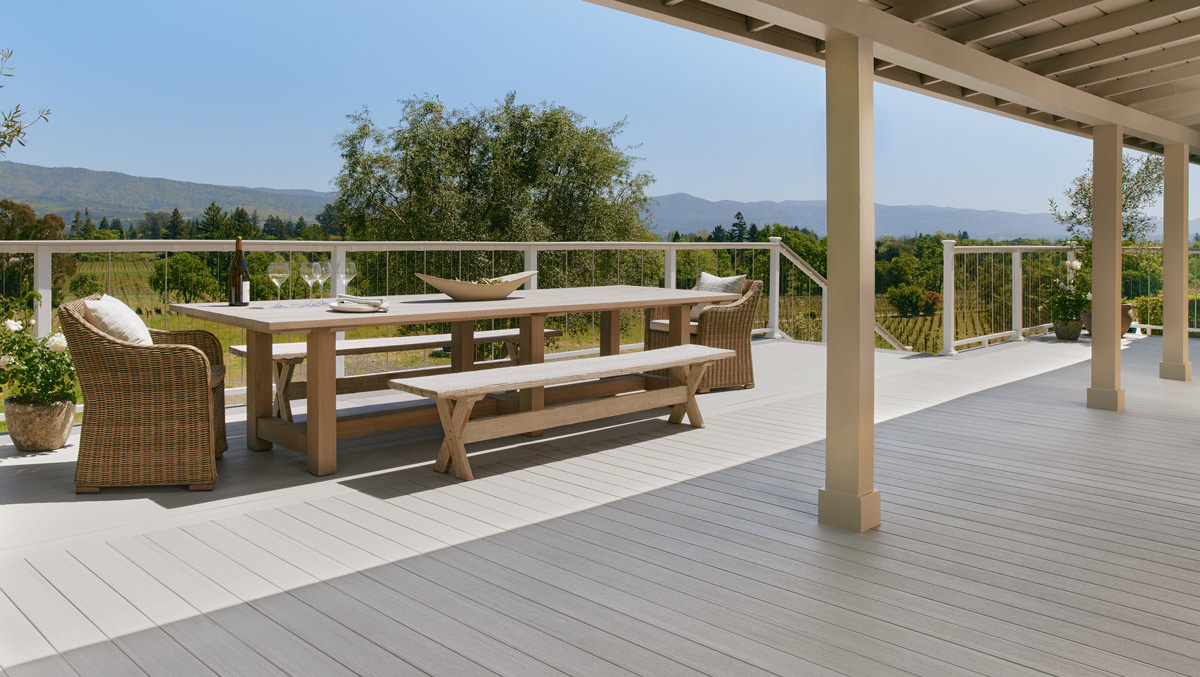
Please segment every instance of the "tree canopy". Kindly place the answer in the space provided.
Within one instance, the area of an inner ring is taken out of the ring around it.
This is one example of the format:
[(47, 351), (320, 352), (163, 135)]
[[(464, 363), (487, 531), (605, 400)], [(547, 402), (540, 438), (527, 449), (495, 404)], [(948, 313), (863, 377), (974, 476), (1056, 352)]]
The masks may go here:
[(604, 126), (585, 124), (582, 116), (558, 105), (517, 103), (514, 92), (493, 107), (449, 111), (437, 98), (427, 97), (404, 100), (402, 116), (394, 126), (380, 128), (365, 109), (348, 117), (353, 126), (337, 139), (344, 164), (337, 178), (341, 226), (352, 239), (411, 240), (640, 240), (649, 237), (645, 224), (646, 189), (653, 177), (634, 168), (636, 160), (615, 142), (625, 122)]
[[(39, 121), (48, 121), (50, 109), (43, 109), (38, 112), (33, 122), (27, 122), (23, 119), (25, 114), (19, 104), (9, 111), (0, 111), (0, 157), (4, 156), (9, 148), (15, 144), (21, 146), (25, 145), (24, 140), (28, 128)], [(13, 54), (12, 50), (0, 50), (0, 78), (14, 75), (8, 71), (13, 69), (7, 64)], [(0, 83), (0, 88), (4, 87)]]
[[(1122, 227), (1124, 240), (1139, 242), (1145, 240), (1154, 229), (1154, 218), (1143, 211), (1163, 194), (1163, 158), (1158, 156), (1145, 156), (1140, 159), (1125, 153), (1122, 159)], [(1093, 205), (1092, 182), (1093, 169), (1090, 161), (1086, 172), (1075, 177), (1064, 192), (1066, 203), (1061, 211), (1055, 199), (1050, 200), (1051, 211), (1056, 221), (1064, 226), (1070, 236), (1077, 236), (1084, 240), (1090, 241), (1092, 237), (1092, 211)]]

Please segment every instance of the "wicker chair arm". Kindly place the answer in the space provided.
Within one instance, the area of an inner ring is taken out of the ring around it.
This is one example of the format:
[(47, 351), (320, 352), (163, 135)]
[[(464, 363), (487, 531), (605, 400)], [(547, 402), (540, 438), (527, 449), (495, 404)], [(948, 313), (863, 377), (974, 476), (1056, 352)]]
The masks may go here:
[(711, 313), (715, 313), (719, 315), (730, 314), (735, 314), (741, 312), (752, 312), (755, 308), (754, 303), (751, 303), (751, 296), (757, 301), (757, 294), (753, 294), (747, 293), (737, 300), (729, 303), (721, 304), (709, 304), (702, 308), (699, 314), (700, 322)]
[(163, 345), (168, 344), (192, 346), (202, 351), (212, 365), (224, 365), (222, 345), (214, 334), (201, 330), (185, 330), (167, 331), (151, 329), (150, 333), (155, 345)]

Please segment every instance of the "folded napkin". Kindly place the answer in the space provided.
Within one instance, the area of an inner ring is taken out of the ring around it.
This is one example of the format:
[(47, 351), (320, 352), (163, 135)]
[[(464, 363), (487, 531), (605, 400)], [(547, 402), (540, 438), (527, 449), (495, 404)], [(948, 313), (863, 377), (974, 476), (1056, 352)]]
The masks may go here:
[(345, 294), (339, 294), (336, 299), (340, 303), (349, 303), (379, 307), (386, 306), (388, 302), (382, 297), (364, 297)]

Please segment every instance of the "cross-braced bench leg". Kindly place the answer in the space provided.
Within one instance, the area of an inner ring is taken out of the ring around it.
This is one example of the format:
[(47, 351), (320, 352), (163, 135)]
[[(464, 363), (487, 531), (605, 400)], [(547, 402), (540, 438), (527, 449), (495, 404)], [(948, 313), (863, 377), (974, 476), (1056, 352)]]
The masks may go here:
[(287, 391), (293, 379), (295, 369), (299, 361), (293, 360), (278, 360), (273, 362), (273, 368), (272, 372), (275, 390), (272, 411), (272, 415), (290, 422), (293, 421), (293, 417)]
[(435, 401), (444, 432), (444, 437), (434, 467), (438, 472), (447, 473), (452, 462), (457, 478), (464, 480), (472, 480), (473, 476), (467, 459), (463, 437), (473, 406), (482, 396), (459, 399), (439, 398)]
[(687, 385), (687, 398), (685, 402), (673, 406), (672, 411), (668, 420), (672, 423), (682, 423), (685, 412), (691, 425), (697, 428), (704, 428), (704, 423), (695, 396), (699, 384), (709, 363), (705, 363), (687, 366), (670, 368), (669, 373), (669, 386)]

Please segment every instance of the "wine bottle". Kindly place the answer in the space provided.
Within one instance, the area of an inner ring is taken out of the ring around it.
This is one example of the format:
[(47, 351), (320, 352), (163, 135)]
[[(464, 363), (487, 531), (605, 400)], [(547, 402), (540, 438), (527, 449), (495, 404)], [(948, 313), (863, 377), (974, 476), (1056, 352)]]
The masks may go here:
[(229, 306), (248, 306), (250, 299), (250, 276), (242, 247), (242, 237), (237, 237), (236, 242), (236, 250), (231, 264), (228, 279)]

